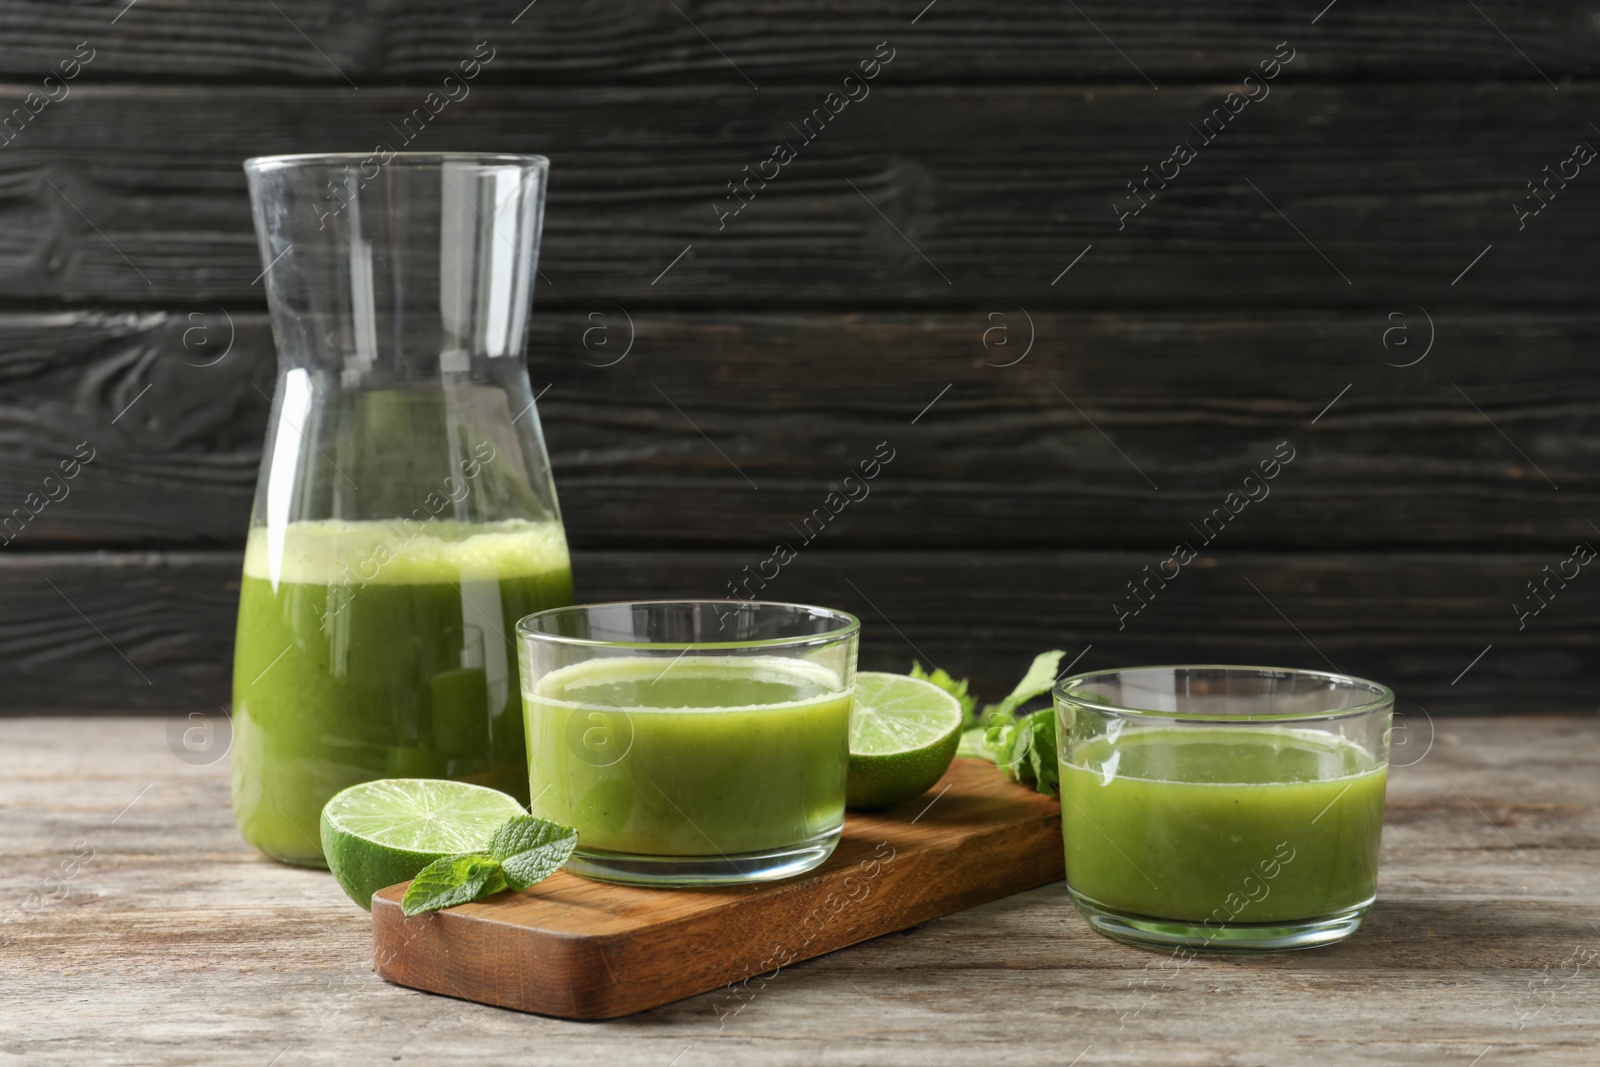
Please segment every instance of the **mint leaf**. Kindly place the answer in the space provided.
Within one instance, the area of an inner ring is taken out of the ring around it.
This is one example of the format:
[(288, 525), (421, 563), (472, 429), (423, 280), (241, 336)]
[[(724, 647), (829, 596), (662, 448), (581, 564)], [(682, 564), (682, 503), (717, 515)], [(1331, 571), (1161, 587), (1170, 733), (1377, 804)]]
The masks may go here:
[(529, 814), (523, 814), (512, 817), (495, 832), (489, 844), (489, 852), (497, 858), (503, 861), (517, 854), (541, 847), (569, 835), (575, 838), (576, 830)]
[(540, 882), (558, 870), (569, 858), (579, 839), (575, 829), (529, 815), (520, 815), (513, 817), (496, 832), (490, 843), (490, 851), (500, 860), (506, 883), (510, 888), (520, 891)]
[(500, 861), (491, 853), (468, 853), (440, 858), (427, 866), (413, 879), (402, 899), (402, 911), (407, 917), (477, 900), (501, 891), (507, 887), (507, 880)]
[(1056, 796), (1059, 791), (1059, 773), (1057, 735), (1057, 719), (1055, 709), (1050, 707), (1031, 714), (1022, 721), (1029, 726), (1029, 740), (1028, 761), (1036, 790), (1050, 796)]
[(1057, 763), (1056, 716), (1054, 708), (1045, 708), (1020, 719), (990, 727), (985, 742), (997, 755), (997, 762), (1012, 780), (1031, 785), (1039, 792), (1055, 797), (1059, 790), (1059, 768)]
[(975, 713), (977, 698), (968, 692), (968, 679), (963, 679), (958, 682), (943, 669), (936, 669), (930, 674), (923, 669), (920, 662), (914, 661), (908, 676), (928, 681), (955, 697), (961, 703), (964, 721), (969, 725), (975, 725), (977, 721)]
[(1006, 698), (994, 706), (997, 714), (1011, 714), (1031, 700), (1050, 692), (1055, 682), (1059, 662), (1065, 653), (1059, 649), (1037, 655), (1023, 678)]
[(578, 841), (575, 829), (529, 815), (513, 816), (494, 833), (488, 851), (440, 857), (417, 874), (401, 899), (403, 914), (412, 916), (486, 898), (509, 888), (520, 891), (543, 880), (566, 863)]

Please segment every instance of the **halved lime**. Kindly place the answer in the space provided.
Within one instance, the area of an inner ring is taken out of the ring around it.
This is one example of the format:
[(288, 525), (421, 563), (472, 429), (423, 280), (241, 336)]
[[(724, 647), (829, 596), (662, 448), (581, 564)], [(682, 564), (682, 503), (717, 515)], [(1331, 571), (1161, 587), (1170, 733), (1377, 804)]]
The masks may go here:
[(352, 786), (335, 795), (323, 808), (320, 823), (321, 840), (328, 865), (343, 889), (357, 903), (370, 911), (372, 894), (384, 887), (412, 879), (421, 869), (442, 856), (485, 850), (495, 831), (513, 816), (523, 813), (521, 805), (509, 795), (486, 787), (448, 780), (395, 778), (376, 780)]
[(959, 744), (963, 715), (959, 700), (932, 683), (902, 675), (878, 672), (858, 672), (850, 725), (847, 807), (861, 809), (883, 808), (914, 798), (929, 789), (948, 769)]

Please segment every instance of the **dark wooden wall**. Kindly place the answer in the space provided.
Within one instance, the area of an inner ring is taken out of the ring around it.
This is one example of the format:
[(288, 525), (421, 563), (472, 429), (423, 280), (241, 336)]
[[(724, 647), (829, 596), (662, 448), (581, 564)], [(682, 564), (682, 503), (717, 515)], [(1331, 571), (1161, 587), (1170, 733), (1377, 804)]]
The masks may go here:
[[(0, 0), (0, 114), (9, 114), (86, 40), (95, 58), (0, 150), (0, 513), (20, 505), (82, 440), (95, 459), (0, 552), (0, 711), (210, 710), (227, 701), (236, 577), (274, 369), (240, 160), (260, 153), (370, 149), (486, 40), (495, 57), (410, 147), (544, 152), (554, 164), (530, 357), (584, 598), (719, 594), (837, 488), (848, 467), (886, 441), (896, 457), (766, 591), (850, 608), (868, 620), (863, 665), (903, 669), (915, 655), (972, 676), (993, 696), (1042, 648), (1064, 647), (1085, 669), (1137, 662), (1211, 660), (1336, 667), (1391, 682), (1411, 713), (1588, 711), (1600, 706), (1600, 575), (1581, 570), (1534, 616), (1528, 586), (1600, 536), (1600, 308), (1595, 301), (1600, 167), (1586, 164), (1534, 216), (1528, 187), (1600, 137), (1600, 8), (1564, 2), (1268, 3), (681, 0), (309, 3), (305, 0)], [(1137, 616), (1125, 584), (1166, 558), (1283, 441), (1295, 459)], [(792, 129), (883, 42), (895, 58), (810, 144)], [(1208, 144), (1193, 130), (1261, 63), (1293, 50), (1292, 62)], [(1183, 140), (1198, 156), (1122, 229), (1112, 206)], [(719, 230), (725, 185), (791, 141), (799, 157)]]

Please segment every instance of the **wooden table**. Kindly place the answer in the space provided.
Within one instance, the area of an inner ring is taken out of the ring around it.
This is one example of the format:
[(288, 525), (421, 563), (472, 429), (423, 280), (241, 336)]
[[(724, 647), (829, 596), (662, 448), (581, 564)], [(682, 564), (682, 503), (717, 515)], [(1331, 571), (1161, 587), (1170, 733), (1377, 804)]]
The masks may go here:
[(182, 763), (168, 746), (182, 719), (0, 719), (0, 1062), (24, 1064), (191, 1064), (289, 1067), (311, 1063), (608, 1064), (677, 1067), (705, 1064), (1102, 1065), (1596, 1065), (1600, 1056), (1600, 725), (1594, 718), (1462, 719), (1412, 724), (1397, 752), (1389, 790), (1379, 902), (1366, 928), (1347, 944), (1314, 952), (1246, 960), (1183, 960), (1123, 947), (1088, 931), (1059, 883), (785, 969), (755, 994), (710, 993), (616, 1022), (571, 1024), (391, 987), (370, 973), (370, 920), (322, 873), (283, 867), (252, 854), (232, 829), (226, 759), (206, 767)]

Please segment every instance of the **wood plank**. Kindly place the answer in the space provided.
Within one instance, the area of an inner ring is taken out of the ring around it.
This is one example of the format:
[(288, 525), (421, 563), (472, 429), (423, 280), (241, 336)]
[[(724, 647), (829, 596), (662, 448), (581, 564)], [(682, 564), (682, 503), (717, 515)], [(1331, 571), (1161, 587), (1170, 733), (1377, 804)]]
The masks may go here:
[[(922, 5), (870, 0), (845, 5), (783, 0), (765, 3), (683, 2), (678, 13), (647, 0), (623, 0), (603, 6), (553, 5), (520, 12), (520, 5), (466, 0), (445, 11), (413, 0), (373, 9), (282, 0), (279, 13), (247, 0), (177, 0), (130, 13), (107, 26), (126, 0), (64, 6), (51, 0), (11, 0), (0, 20), (0, 64), (12, 72), (47, 71), (80, 39), (91, 38), (100, 50), (92, 69), (97, 77), (298, 81), (344, 86), (340, 71), (363, 87), (379, 82), (432, 81), (487, 39), (497, 48), (494, 77), (539, 82), (654, 82), (692, 79), (740, 85), (740, 69), (762, 87), (782, 79), (818, 79), (853, 63), (860, 48), (887, 37), (906, 49), (905, 75), (944, 81), (1140, 80), (1139, 70), (1158, 82), (1230, 74), (1254, 66), (1260, 49), (1286, 37), (1318, 46), (1317, 74), (1323, 77), (1409, 79), (1452, 77), (1540, 80), (1540, 68), (1556, 79), (1595, 76), (1594, 29), (1583, 4), (1567, 2), (1493, 9), (1494, 24), (1465, 5), (1436, 0), (1407, 4), (1404, 9), (1348, 7), (1320, 18), (1265, 2), (1150, 3), (1124, 8), (1100, 4), (1083, 9), (1036, 0), (1007, 4), (1004, 15), (947, 1), (916, 18)], [(1497, 24), (1538, 66), (1523, 57), (1494, 29)]]
[[(377, 1061), (662, 1064), (756, 1065), (816, 1063), (1062, 1065), (1091, 1045), (1079, 1064), (1378, 1063), (1400, 1067), (1505, 1063), (1589, 1067), (1600, 1016), (1586, 954), (1600, 949), (1592, 923), (1600, 900), (1600, 735), (1589, 718), (1452, 720), (1426, 758), (1391, 773), (1377, 904), (1365, 929), (1342, 947), (1269, 959), (1178, 961), (1119, 945), (1089, 931), (1057, 883), (783, 970), (762, 988), (730, 987), (614, 1023), (577, 1023), (508, 1013), (396, 987), (371, 974), (371, 923), (324, 873), (279, 866), (254, 856), (232, 828), (226, 760), (202, 768), (179, 762), (168, 749), (167, 721), (159, 717), (0, 720), (0, 1000), (7, 1004), (0, 1054), (43, 1067), (97, 1062), (189, 1063), (253, 1066)], [(59, 880), (80, 842), (93, 849), (93, 859)]]
[(0, 601), (8, 606), (0, 626), (0, 655), (13, 675), (0, 695), (0, 714), (18, 714), (30, 709), (145, 711), (166, 707), (216, 714), (231, 700), (232, 647), (242, 555), (233, 553), (103, 553), (21, 554), (6, 557), (0, 568)]
[[(851, 469), (887, 443), (895, 458), (826, 528), (827, 548), (1171, 548), (1287, 439), (1296, 456), (1226, 536), (1234, 549), (1356, 548), (1561, 549), (1593, 534), (1583, 516), (1600, 514), (1592, 456), (1600, 444), (1600, 390), (1591, 369), (1600, 315), (1461, 312), (1388, 318), (1386, 313), (1112, 314), (1025, 312), (1009, 303), (952, 313), (629, 313), (599, 302), (586, 310), (538, 310), (529, 343), (531, 368), (571, 539), (583, 548), (740, 546), (767, 549), (806, 522)], [(196, 303), (192, 311), (0, 315), (0, 521), (44, 488), (43, 479), (85, 440), (96, 453), (62, 498), (7, 533), (10, 552), (96, 546), (136, 548), (238, 546), (249, 518), (275, 367), (264, 313)], [(1419, 356), (1432, 336), (1440, 350), (1413, 367), (1384, 366)], [(1296, 371), (1284, 373), (1284, 343), (1293, 342)]]
[[(1585, 272), (1550, 267), (1587, 261), (1600, 234), (1600, 200), (1583, 192), (1583, 172), (1536, 216), (1520, 220), (1513, 206), (1531, 181), (1567, 159), (1600, 108), (1600, 86), (1581, 82), (1556, 93), (1545, 83), (1315, 85), (1287, 66), (1267, 98), (1249, 105), (1206, 144), (1197, 127), (1225, 101), (1229, 85), (1056, 87), (898, 86), (888, 67), (870, 96), (831, 119), (731, 221), (722, 214), (743, 201), (727, 184), (758, 168), (822, 101), (824, 89), (678, 87), (538, 90), (484, 85), (428, 123), (409, 148), (542, 151), (554, 159), (540, 298), (546, 308), (606, 300), (629, 306), (966, 306), (999, 299), (1029, 307), (1380, 308), (1580, 305), (1592, 296)], [(259, 264), (239, 162), (250, 154), (374, 146), (425, 100), (418, 88), (83, 87), (35, 118), (0, 156), (0, 294), (10, 300), (257, 301)], [(1178, 141), (1194, 142), (1197, 155), (1137, 217), (1128, 184), (1172, 155)], [(23, 89), (0, 90), (0, 115), (23, 102)]]
[[(1600, 621), (1600, 587), (1580, 575), (1562, 590), (1553, 578), (1540, 612), (1526, 584), (1559, 570), (1566, 554), (1373, 553), (1368, 555), (1243, 552), (1223, 547), (1183, 567), (1164, 589), (1152, 584), (1138, 615), (1127, 584), (1155, 571), (1170, 552), (1010, 552), (842, 551), (804, 546), (761, 595), (838, 606), (864, 618), (861, 667), (904, 671), (914, 658), (968, 676), (989, 700), (1007, 693), (1037, 651), (1064, 648), (1077, 670), (1160, 662), (1265, 663), (1342, 670), (1392, 685), (1420, 736), (1432, 717), (1484, 713), (1523, 714), (1594, 706), (1600, 675), (1590, 636)], [(0, 599), (8, 608), (0, 627), (1, 713), (180, 710), (214, 712), (230, 698), (230, 662), (240, 557), (228, 552), (15, 555), (0, 559)], [(763, 559), (756, 552), (579, 551), (574, 561), (578, 597), (584, 600), (723, 595)]]
[(406, 884), (385, 889), (373, 896), (373, 957), (376, 974), (400, 985), (507, 1008), (573, 1019), (612, 1019), (741, 982), (766, 972), (1063, 878), (1060, 804), (1007, 780), (990, 763), (958, 759), (929, 793), (881, 813), (849, 813), (838, 847), (824, 864), (805, 876), (772, 884), (672, 892), (600, 883), (562, 871), (529, 890), (409, 919), (400, 910)]
[[(54, 546), (238, 543), (248, 524), (277, 368), (265, 313), (252, 311), (235, 316), (217, 304), (190, 312), (67, 312), (0, 316), (0, 381), (6, 385), (0, 408), (0, 519), (0, 543), (12, 553)], [(87, 458), (73, 478), (62, 478), (61, 462)]]

